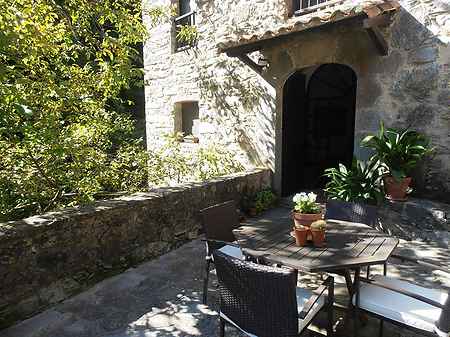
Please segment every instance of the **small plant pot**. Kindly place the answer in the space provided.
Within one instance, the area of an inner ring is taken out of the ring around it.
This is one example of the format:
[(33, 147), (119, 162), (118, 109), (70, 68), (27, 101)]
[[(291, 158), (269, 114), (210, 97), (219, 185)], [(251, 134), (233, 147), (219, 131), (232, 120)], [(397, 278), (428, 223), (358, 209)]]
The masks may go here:
[(294, 221), (296, 227), (303, 226), (305, 226), (310, 227), (311, 223), (315, 221), (320, 220), (323, 218), (323, 213), (311, 214), (307, 214), (299, 213), (294, 211), (293, 213), (293, 217)]
[(257, 216), (258, 213), (257, 212), (256, 208), (252, 207), (250, 208), (249, 208), (248, 212), (249, 216), (253, 217)]
[(323, 247), (325, 242), (325, 231), (323, 230), (311, 230), (312, 235), (313, 243), (315, 247)]
[(306, 227), (294, 227), (294, 234), (297, 247), (298, 246), (305, 246), (307, 243), (309, 231), (310, 230)]
[(394, 177), (390, 176), (385, 176), (383, 178), (386, 195), (388, 199), (396, 201), (402, 201), (406, 200), (406, 193), (408, 189), (411, 182), (411, 177), (407, 177), (397, 181)]

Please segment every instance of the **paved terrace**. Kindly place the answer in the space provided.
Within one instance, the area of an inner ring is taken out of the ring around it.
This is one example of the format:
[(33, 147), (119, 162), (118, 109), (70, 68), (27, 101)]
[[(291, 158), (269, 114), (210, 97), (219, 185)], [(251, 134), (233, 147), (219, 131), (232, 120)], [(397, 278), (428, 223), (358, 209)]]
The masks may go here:
[[(218, 336), (217, 301), (215, 290), (216, 280), (213, 275), (210, 287), (209, 306), (201, 305), (202, 274), (204, 263), (204, 244), (199, 240), (195, 240), (159, 258), (128, 270), (121, 274), (101, 282), (90, 289), (36, 316), (6, 330), (0, 332), (0, 336), (5, 337), (152, 337), (179, 336)], [(441, 232), (443, 240), (439, 243), (427, 243), (416, 241), (402, 241), (398, 249), (408, 253), (428, 258), (445, 265), (450, 265), (450, 253), (448, 247), (448, 232)], [(450, 274), (414, 268), (409, 264), (390, 265), (389, 274), (432, 286), (450, 289)], [(351, 324), (344, 324), (345, 310), (335, 310), (337, 336), (352, 336)], [(275, 221), (280, 216), (289, 212), (288, 208), (281, 207), (265, 213), (262, 217), (249, 221)], [(360, 336), (377, 336), (379, 322), (370, 318), (360, 330)], [(384, 333), (385, 337), (396, 336), (411, 337), (417, 336), (409, 331), (403, 331), (389, 324), (385, 324)], [(343, 305), (348, 302), (343, 278), (336, 277), (337, 287), (337, 302)], [(317, 275), (303, 275), (299, 281), (303, 285), (312, 287), (320, 281)], [(315, 336), (317, 332), (323, 331), (324, 322), (319, 316), (311, 328), (316, 331), (304, 333), (304, 336)], [(226, 336), (244, 336), (228, 325)]]

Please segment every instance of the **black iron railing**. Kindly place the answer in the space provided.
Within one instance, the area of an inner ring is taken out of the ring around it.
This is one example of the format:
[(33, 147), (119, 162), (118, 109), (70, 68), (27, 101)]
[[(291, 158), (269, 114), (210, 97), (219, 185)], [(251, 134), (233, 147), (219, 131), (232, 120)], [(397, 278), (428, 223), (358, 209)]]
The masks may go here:
[(316, 11), (324, 9), (330, 7), (334, 7), (340, 5), (346, 1), (347, 0), (293, 0), (293, 2), (294, 14), (298, 16), (298, 15), (302, 15), (310, 13)]
[(175, 50), (177, 51), (182, 50), (188, 48), (192, 46), (193, 41), (189, 39), (183, 38), (183, 36), (180, 36), (180, 30), (181, 32), (183, 26), (195, 26), (195, 13), (196, 12), (192, 11), (178, 17), (174, 19), (175, 33), (175, 39), (176, 43)]

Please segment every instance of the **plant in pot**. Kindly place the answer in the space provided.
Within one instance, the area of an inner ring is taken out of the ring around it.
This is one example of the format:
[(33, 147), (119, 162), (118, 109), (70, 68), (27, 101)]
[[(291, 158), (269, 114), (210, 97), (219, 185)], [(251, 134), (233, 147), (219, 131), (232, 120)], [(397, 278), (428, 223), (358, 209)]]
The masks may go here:
[(311, 232), (314, 245), (314, 246), (318, 247), (322, 247), (324, 245), (325, 239), (326, 222), (323, 220), (320, 220), (313, 222), (310, 227)]
[(347, 167), (341, 163), (337, 168), (329, 168), (325, 170), (324, 176), (329, 179), (324, 190), (328, 198), (350, 202), (362, 202), (370, 204), (378, 204), (383, 198), (383, 194), (381, 190), (381, 182), (380, 165), (378, 161), (374, 160), (370, 160), (367, 162), (359, 161), (354, 158), (351, 167)]
[(320, 204), (316, 202), (317, 196), (314, 192), (308, 193), (297, 193), (293, 198), (294, 206), (293, 215), (295, 226), (305, 226), (309, 227), (312, 222), (319, 220), (323, 218), (323, 212), (322, 208)]
[(380, 123), (380, 130), (378, 135), (369, 135), (362, 140), (361, 145), (376, 151), (371, 160), (378, 161), (382, 164), (382, 168), (384, 172), (383, 179), (386, 194), (387, 198), (398, 201), (405, 200), (411, 181), (410, 173), (421, 159), (432, 151), (429, 145), (429, 141), (421, 134), (415, 131), (409, 129), (399, 130), (391, 128), (385, 129), (383, 123)]
[(297, 226), (296, 224), (294, 227), (294, 235), (297, 247), (298, 246), (302, 246), (302, 247), (306, 245), (310, 232), (309, 227), (301, 225)]

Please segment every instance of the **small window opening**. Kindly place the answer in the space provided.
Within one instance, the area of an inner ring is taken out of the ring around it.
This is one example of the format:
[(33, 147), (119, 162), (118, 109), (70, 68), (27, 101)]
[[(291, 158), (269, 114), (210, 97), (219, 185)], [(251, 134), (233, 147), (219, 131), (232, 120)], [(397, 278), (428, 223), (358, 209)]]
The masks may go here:
[(183, 133), (183, 140), (187, 142), (191, 142), (198, 143), (199, 127), (199, 109), (198, 102), (194, 101), (189, 102), (185, 102), (177, 103), (175, 109), (175, 131)]

